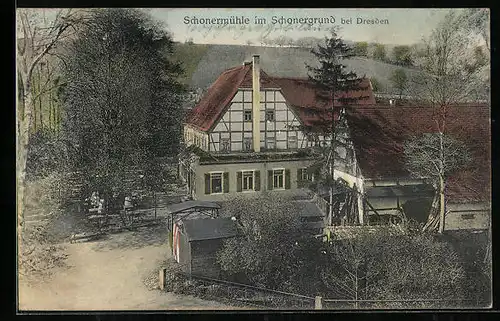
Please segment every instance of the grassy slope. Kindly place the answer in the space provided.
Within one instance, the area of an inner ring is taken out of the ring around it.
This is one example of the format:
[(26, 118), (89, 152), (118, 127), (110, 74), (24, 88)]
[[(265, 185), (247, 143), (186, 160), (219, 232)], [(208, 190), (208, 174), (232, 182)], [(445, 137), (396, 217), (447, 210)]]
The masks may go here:
[(191, 44), (175, 43), (174, 47), (173, 58), (174, 62), (181, 62), (185, 72), (183, 77), (180, 79), (182, 83), (186, 84), (190, 84), (193, 74), (197, 68), (202, 58), (207, 52), (211, 45), (203, 44)]
[[(242, 64), (242, 62), (251, 60), (252, 55), (256, 54), (260, 55), (262, 69), (266, 71), (269, 75), (287, 77), (307, 77), (307, 70), (305, 64), (312, 65), (317, 64), (317, 59), (311, 54), (310, 50), (305, 48), (269, 47), (253, 46), (231, 45), (211, 45), (205, 52), (199, 61), (198, 65), (192, 74), (190, 85), (195, 88), (206, 88), (225, 70)], [(358, 75), (377, 78), (383, 87), (383, 91), (393, 91), (391, 83), (389, 79), (393, 71), (402, 67), (387, 63), (367, 58), (355, 57), (344, 62), (348, 69), (355, 71)], [(404, 68), (410, 78), (419, 70), (411, 68)], [(190, 51), (190, 47), (183, 44), (184, 50)]]

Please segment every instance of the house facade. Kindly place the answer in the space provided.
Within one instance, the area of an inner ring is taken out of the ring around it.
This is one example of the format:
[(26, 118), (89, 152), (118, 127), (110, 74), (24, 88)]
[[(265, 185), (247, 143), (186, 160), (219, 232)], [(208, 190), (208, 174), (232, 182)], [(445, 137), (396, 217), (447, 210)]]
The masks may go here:
[[(187, 181), (191, 196), (195, 199), (204, 200), (222, 200), (240, 193), (244, 194), (274, 190), (293, 190), (299, 188), (303, 180), (314, 179), (305, 170), (317, 160), (307, 149), (319, 142), (329, 144), (328, 136), (311, 137), (303, 128), (313, 126), (319, 114), (325, 115), (326, 104), (317, 100), (315, 91), (306, 79), (271, 77), (261, 70), (259, 56), (253, 56), (253, 61), (223, 72), (187, 117), (184, 128), (184, 140), (187, 151), (180, 164), (180, 174)], [(357, 94), (365, 97), (360, 103), (369, 104), (375, 103), (369, 84), (366, 90)]]

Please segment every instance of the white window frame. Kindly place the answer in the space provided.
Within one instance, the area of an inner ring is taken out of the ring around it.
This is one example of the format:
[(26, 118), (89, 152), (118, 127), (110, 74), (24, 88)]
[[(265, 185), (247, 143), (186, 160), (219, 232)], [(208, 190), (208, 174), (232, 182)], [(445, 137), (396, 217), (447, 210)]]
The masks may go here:
[[(285, 172), (285, 168), (273, 168), (273, 190), (285, 190), (286, 182), (285, 183), (286, 177)], [(276, 174), (275, 173), (276, 171), (280, 171), (281, 170), (282, 172), (282, 178), (283, 176), (282, 183), (282, 187), (276, 187), (274, 183), (275, 182), (274, 178)]]
[(313, 175), (308, 173), (307, 172), (308, 168), (306, 167), (302, 168), (301, 167), (302, 171), (301, 170), (302, 177), (300, 179), (303, 181), (312, 181), (313, 177)]
[[(252, 120), (253, 115), (252, 114), (252, 110), (244, 110), (243, 115), (243, 121), (246, 122), (251, 122)], [(247, 115), (250, 114), (250, 119), (248, 120), (246, 119), (246, 115)]]
[[(241, 189), (242, 192), (254, 192), (255, 190), (255, 170), (251, 169), (247, 169), (245, 170), (241, 170), (242, 179), (241, 184), (242, 184)], [(252, 189), (245, 189), (245, 173), (249, 173), (250, 171), (252, 174)]]
[[(223, 194), (224, 192), (224, 172), (222, 171), (213, 171), (208, 173), (210, 176), (210, 195), (216, 195)], [(217, 193), (212, 192), (212, 175), (218, 175), (216, 174), (220, 175), (221, 179), (221, 192), (215, 192)]]

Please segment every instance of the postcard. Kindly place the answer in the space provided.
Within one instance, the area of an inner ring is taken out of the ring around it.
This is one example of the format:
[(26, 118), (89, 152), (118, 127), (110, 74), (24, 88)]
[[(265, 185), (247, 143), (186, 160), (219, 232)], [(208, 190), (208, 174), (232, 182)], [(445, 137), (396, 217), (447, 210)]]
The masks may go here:
[(490, 9), (420, 9), (126, 8), (16, 8), (17, 142), (17, 177), (18, 313), (47, 311), (222, 310), (357, 310), (486, 309), (492, 306), (491, 220)]

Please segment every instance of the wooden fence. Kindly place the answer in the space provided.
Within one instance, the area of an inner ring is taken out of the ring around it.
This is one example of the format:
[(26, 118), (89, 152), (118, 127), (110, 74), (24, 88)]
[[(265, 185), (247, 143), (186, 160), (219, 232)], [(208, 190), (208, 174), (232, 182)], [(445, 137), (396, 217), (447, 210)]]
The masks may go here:
[[(209, 286), (218, 285), (223, 286), (218, 289), (217, 295), (218, 297), (244, 305), (267, 309), (271, 308), (276, 309), (314, 309), (315, 298), (313, 297), (280, 291), (239, 283), (219, 279), (215, 279), (201, 276), (191, 275), (184, 273), (177, 273), (184, 277)], [(164, 278), (161, 277), (165, 272), (160, 271), (160, 289), (164, 288)]]
[[(208, 286), (222, 285), (217, 292), (217, 296), (211, 299), (224, 299), (247, 306), (251, 306), (266, 309), (286, 309), (293, 310), (297, 309), (304, 310), (318, 309), (335, 310), (388, 309), (450, 309), (488, 307), (489, 302), (484, 302), (479, 299), (389, 299), (383, 300), (353, 299), (325, 299), (319, 295), (314, 297), (280, 291), (244, 284), (223, 280), (193, 275), (189, 275), (185, 273), (177, 273), (188, 279), (193, 280)], [(164, 289), (165, 285), (165, 268), (160, 271), (160, 289)]]

